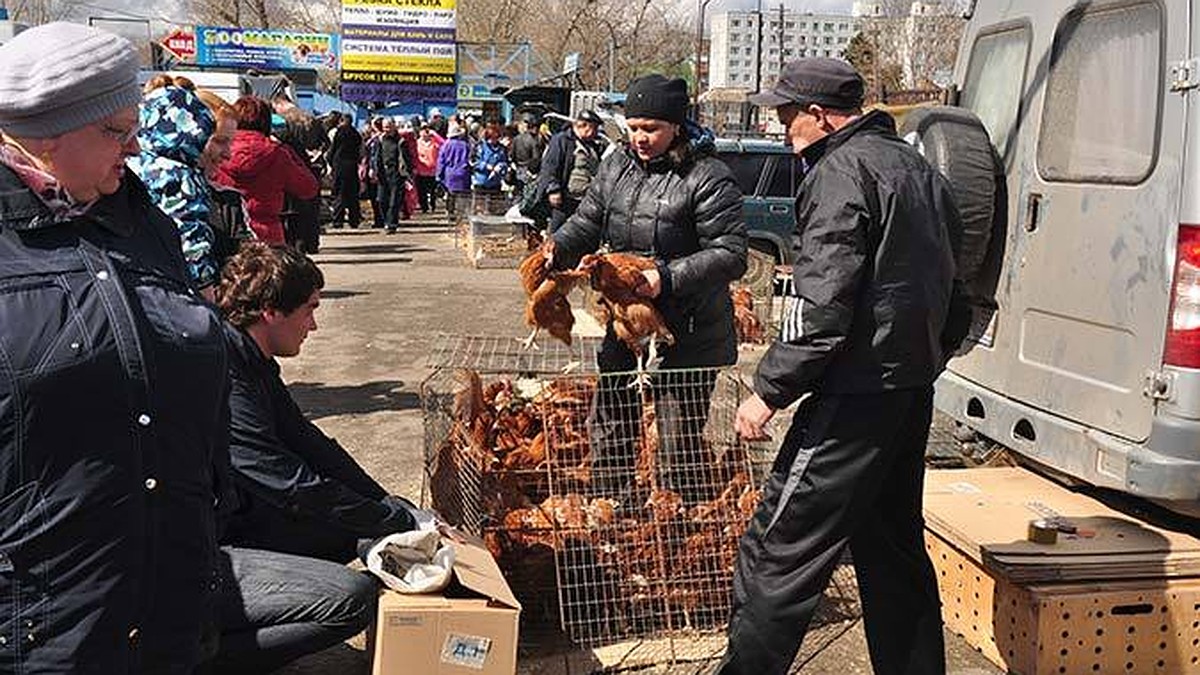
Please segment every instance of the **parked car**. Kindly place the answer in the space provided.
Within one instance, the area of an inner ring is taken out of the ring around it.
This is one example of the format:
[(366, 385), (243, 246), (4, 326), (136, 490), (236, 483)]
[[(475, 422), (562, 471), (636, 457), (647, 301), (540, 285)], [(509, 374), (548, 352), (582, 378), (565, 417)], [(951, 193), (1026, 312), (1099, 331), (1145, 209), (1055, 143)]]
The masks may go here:
[[(795, 196), (803, 175), (802, 162), (783, 141), (760, 139), (716, 139), (717, 155), (733, 170), (743, 194), (743, 211), (752, 248), (770, 255), (777, 264), (790, 264), (793, 259), (793, 234), (795, 230)], [(750, 276), (755, 276), (755, 270), (750, 270)]]
[[(1200, 514), (1200, 151), (1200, 69), (1192, 58), (1199, 0), (1079, 3), (1075, 0), (978, 0), (966, 28), (956, 70), (960, 105), (980, 121), (992, 140), (988, 150), (999, 178), (989, 188), (983, 165), (975, 168), (966, 188), (975, 198), (962, 210), (983, 209), (974, 222), (993, 224), (965, 231), (978, 317), (968, 352), (954, 359), (937, 385), (936, 406), (964, 424), (1060, 475), (1150, 498), (1182, 513)], [(936, 109), (905, 121), (907, 130), (934, 161), (954, 161), (950, 146), (981, 148), (959, 132), (971, 126), (964, 114)]]

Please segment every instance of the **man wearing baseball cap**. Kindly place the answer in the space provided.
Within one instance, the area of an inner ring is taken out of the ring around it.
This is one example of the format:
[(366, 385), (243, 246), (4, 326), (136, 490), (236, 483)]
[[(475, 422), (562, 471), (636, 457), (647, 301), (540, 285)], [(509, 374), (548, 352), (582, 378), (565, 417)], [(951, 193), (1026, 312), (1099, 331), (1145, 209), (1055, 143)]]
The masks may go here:
[(948, 184), (915, 149), (897, 137), (893, 118), (883, 111), (862, 112), (864, 81), (849, 64), (835, 59), (810, 58), (788, 62), (774, 88), (750, 99), (756, 105), (775, 108), (790, 144), (808, 168), (797, 199), (794, 278), (797, 298), (785, 316), (781, 335), (762, 359), (754, 379), (754, 394), (739, 408), (735, 426), (745, 440), (765, 440), (764, 426), (776, 412), (801, 400), (764, 490), (763, 499), (740, 543), (727, 653), (720, 674), (777, 675), (788, 671), (832, 572), (849, 545), (857, 573), (872, 664), (876, 673), (944, 673), (943, 635), (936, 579), (923, 545), (922, 492), (924, 450), (931, 418), (933, 383), (962, 335), (943, 334), (956, 276), (953, 253), (960, 221)]

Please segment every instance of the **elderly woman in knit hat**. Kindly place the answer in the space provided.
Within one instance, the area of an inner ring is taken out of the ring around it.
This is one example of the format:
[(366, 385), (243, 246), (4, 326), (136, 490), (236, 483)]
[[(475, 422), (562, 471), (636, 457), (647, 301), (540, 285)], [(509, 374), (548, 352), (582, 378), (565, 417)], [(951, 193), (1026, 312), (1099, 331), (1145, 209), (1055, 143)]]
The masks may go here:
[(214, 504), (219, 495), (212, 468), (226, 444), (226, 360), (218, 316), (199, 297), (188, 273), (175, 224), (154, 205), (140, 181), (125, 168), (125, 160), (138, 154), (138, 58), (129, 41), (76, 23), (53, 23), (30, 29), (0, 47), (0, 496), (0, 672), (191, 673), (205, 654), (202, 636), (209, 634), (211, 596), (216, 586)]
[[(729, 284), (745, 273), (748, 241), (742, 214), (742, 194), (730, 169), (714, 154), (713, 134), (686, 119), (689, 100), (685, 81), (652, 74), (630, 83), (624, 110), (630, 133), (629, 146), (605, 157), (573, 215), (555, 231), (548, 242), (554, 267), (570, 267), (605, 244), (612, 251), (640, 254), (652, 259), (656, 266), (643, 272), (637, 292), (654, 303), (674, 337), (674, 344), (661, 350), (663, 371), (654, 383), (660, 431), (660, 464), (664, 473), (664, 487), (675, 491), (690, 505), (711, 497), (688, 478), (706, 474), (694, 468), (710, 462), (700, 441), (715, 377), (711, 371), (684, 375), (674, 370), (731, 365), (738, 359)], [(629, 503), (628, 478), (632, 476), (641, 407), (620, 378), (603, 378), (594, 424), (597, 441), (593, 446), (594, 484), (601, 494)], [(616, 337), (611, 321), (597, 358), (602, 373), (633, 371), (639, 364), (627, 346)]]

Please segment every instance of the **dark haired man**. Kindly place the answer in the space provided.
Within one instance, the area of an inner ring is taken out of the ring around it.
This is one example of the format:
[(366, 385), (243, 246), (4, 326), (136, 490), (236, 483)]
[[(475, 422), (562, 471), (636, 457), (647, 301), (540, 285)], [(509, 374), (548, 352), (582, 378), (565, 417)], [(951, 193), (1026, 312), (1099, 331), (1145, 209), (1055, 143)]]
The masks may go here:
[(309, 333), (317, 328), (314, 315), (324, 282), (321, 272), (309, 258), (294, 250), (249, 244), (227, 263), (217, 293), (217, 302), (226, 317), (232, 390), (230, 454), (237, 497), (237, 510), (229, 517), (224, 543), (304, 555), (344, 563), (355, 557), (358, 541), (412, 529), (415, 523), (408, 502), (390, 495), (359, 466), (339, 444), (306, 419), (283, 383), (275, 358), (296, 356)]
[(369, 575), (344, 566), (355, 554), (358, 537), (373, 537), (413, 528), (413, 518), (404, 502), (388, 496), (342, 449), (305, 419), (283, 385), (274, 356), (296, 356), (309, 332), (317, 327), (313, 316), (324, 277), (312, 261), (295, 249), (249, 242), (227, 262), (215, 296), (226, 317), (225, 332), (230, 374), (230, 454), (215, 469), (228, 487), (221, 498), (216, 617), (220, 635), (218, 651), (200, 673), (268, 673), (303, 655), (330, 647), (362, 631), (373, 617), (379, 584)]
[(831, 574), (848, 545), (852, 551), (862, 602), (871, 661), (876, 673), (941, 675), (946, 670), (937, 582), (923, 543), (922, 510), (923, 457), (931, 418), (933, 383), (964, 334), (956, 288), (954, 254), (961, 225), (948, 182), (912, 147), (897, 136), (893, 119), (885, 111), (862, 112), (864, 81), (851, 66), (839, 60), (812, 58), (788, 62), (773, 89), (751, 98), (753, 104), (775, 108), (791, 146), (808, 167), (797, 197), (794, 272), (797, 300), (785, 317), (782, 334), (760, 361), (754, 380), (754, 393), (737, 411), (736, 430), (747, 440), (765, 439), (763, 427), (777, 411), (804, 397), (783, 442), (759, 506), (740, 543), (726, 657), (718, 672), (722, 675), (772, 675), (787, 673)]

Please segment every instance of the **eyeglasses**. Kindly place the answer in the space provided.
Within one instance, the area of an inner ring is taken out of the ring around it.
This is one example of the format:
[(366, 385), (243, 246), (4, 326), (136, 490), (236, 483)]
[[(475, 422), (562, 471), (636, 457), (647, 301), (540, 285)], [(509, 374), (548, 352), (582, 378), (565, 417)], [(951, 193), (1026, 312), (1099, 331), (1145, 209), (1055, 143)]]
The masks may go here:
[(135, 123), (132, 127), (125, 129), (112, 126), (106, 123), (100, 123), (99, 129), (103, 135), (113, 141), (118, 143), (122, 146), (129, 144), (138, 134), (141, 128), (140, 125)]

